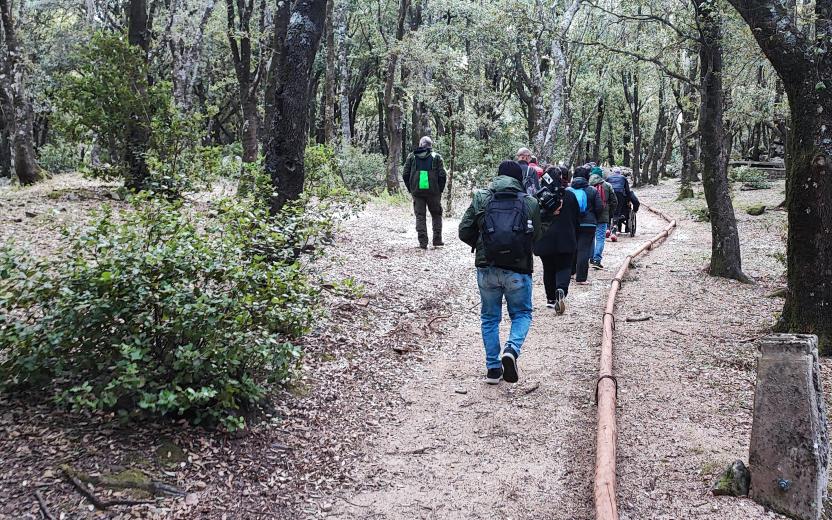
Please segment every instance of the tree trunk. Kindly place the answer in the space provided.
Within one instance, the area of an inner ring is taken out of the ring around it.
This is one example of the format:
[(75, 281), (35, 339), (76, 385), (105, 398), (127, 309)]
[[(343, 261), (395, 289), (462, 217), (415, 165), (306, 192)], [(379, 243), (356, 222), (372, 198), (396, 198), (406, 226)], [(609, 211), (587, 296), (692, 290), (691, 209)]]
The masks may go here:
[[(125, 159), (130, 176), (125, 186), (133, 190), (140, 190), (145, 187), (149, 173), (145, 158), (150, 136), (150, 123), (143, 114), (133, 113), (130, 118), (126, 129), (127, 137), (126, 142)], [(128, 8), (128, 42), (139, 49), (144, 60), (147, 61), (151, 35), (148, 19), (147, 0), (130, 0)], [(144, 89), (144, 85), (142, 81), (137, 88)], [(147, 94), (141, 91), (139, 96), (143, 97)]]
[(335, 129), (336, 80), (335, 56), (334, 11), (334, 6), (335, 0), (327, 2), (325, 23), (326, 47), (325, 88), (323, 117), (324, 139), (327, 144), (334, 145), (336, 140)]
[[(554, 78), (554, 85), (549, 113), (549, 121), (545, 128), (541, 127), (535, 142), (539, 160), (548, 162), (552, 156), (565, 105), (568, 103), (568, 95), (564, 87), (564, 80), (569, 67), (568, 59), (565, 49), (567, 35), (572, 23), (579, 8), (582, 0), (572, 0), (572, 2), (563, 14), (559, 25), (552, 41), (551, 53), (554, 64), (553, 74)], [(556, 3), (551, 7), (553, 15), (557, 19)]]
[(605, 105), (603, 97), (601, 97), (599, 102), (596, 116), (596, 120), (594, 136), (594, 140), (592, 145), (591, 160), (599, 164), (601, 163), (601, 144), (603, 125), (605, 113)]
[(400, 49), (397, 44), (404, 38), (404, 27), (405, 19), (411, 0), (400, 0), (398, 12), (395, 44), (388, 52), (384, 91), (384, 98), (385, 118), (388, 150), (387, 157), (387, 172), (386, 181), (388, 193), (397, 193), (399, 189), (399, 181), (403, 147), (403, 109), (402, 104), (403, 92), (401, 87), (396, 85), (396, 71), (398, 66)]
[(339, 82), (340, 86), (339, 93), (339, 104), (341, 123), (341, 144), (342, 152), (351, 145), (352, 138), (351, 123), (350, 100), (349, 92), (350, 90), (350, 79), (347, 47), (348, 13), (349, 4), (347, 0), (339, 0), (336, 12), (336, 28), (338, 44), (338, 62)]
[(613, 142), (613, 136), (612, 118), (608, 114), (606, 119), (607, 125), (607, 160), (610, 165), (615, 165), (615, 154)]
[(782, 331), (817, 334), (821, 352), (828, 355), (832, 349), (832, 241), (832, 205), (832, 126), (829, 121), (832, 110), (832, 57), (825, 47), (818, 47), (818, 42), (832, 40), (832, 2), (825, 0), (815, 2), (816, 39), (807, 39), (794, 24), (785, 5), (773, 1), (729, 0), (749, 25), (759, 45), (771, 62), (784, 84), (790, 107), (791, 132), (787, 140), (786, 169), (786, 202), (788, 213), (787, 266), (788, 290), (778, 329)]
[(273, 26), (272, 51), (267, 65), (266, 82), (264, 97), (264, 124), (263, 141), (264, 149), (272, 126), (272, 119), (276, 111), (276, 94), (279, 90), (280, 72), (284, 65), (286, 57), (286, 48), (285, 43), (290, 13), (290, 1), (278, 1), (273, 17)]
[(700, 93), (701, 97), (699, 127), (701, 136), (703, 175), (703, 186), (710, 216), (712, 235), (712, 250), (710, 268), (711, 275), (749, 282), (749, 278), (742, 272), (739, 236), (727, 176), (727, 158), (725, 148), (725, 132), (723, 120), (724, 107), (722, 79), (723, 69), (721, 15), (709, 0), (693, 0), (698, 16), (701, 39), (700, 52)]
[(12, 167), (11, 140), (9, 134), (9, 125), (6, 124), (6, 117), (0, 117), (0, 177), (9, 178), (12, 176)]
[(13, 158), (14, 171), (21, 185), (32, 185), (43, 177), (35, 157), (33, 124), (34, 113), (27, 86), (28, 76), (17, 37), (15, 24), (12, 15), (10, 0), (0, 0), (0, 26), (2, 26), (2, 41), (5, 45), (0, 58), (3, 73), (0, 79), (2, 111), (5, 122), (6, 131), (11, 138), (11, 147)]
[(298, 199), (303, 191), (305, 177), (304, 164), (304, 155), (307, 142), (309, 127), (308, 117), (309, 113), (310, 83), (314, 61), (323, 30), (327, 0), (296, 0), (293, 4), (285, 38), (285, 57), (278, 72), (278, 89), (275, 96), (274, 111), (266, 148), (265, 169), (271, 179), (274, 192), (269, 202), (272, 215), (278, 214), (287, 202)]
[(451, 138), (451, 151), (449, 167), (447, 174), (447, 183), (446, 212), (449, 216), (452, 212), (453, 204), (453, 189), (454, 171), (456, 167), (456, 147), (457, 127), (452, 106), (449, 106), (449, 112), (448, 110)]

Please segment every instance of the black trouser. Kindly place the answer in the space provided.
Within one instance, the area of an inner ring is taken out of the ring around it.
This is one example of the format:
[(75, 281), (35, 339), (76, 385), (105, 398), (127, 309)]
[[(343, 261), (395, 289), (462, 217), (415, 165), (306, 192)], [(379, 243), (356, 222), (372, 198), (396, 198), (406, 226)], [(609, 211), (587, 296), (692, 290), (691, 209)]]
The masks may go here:
[(416, 229), (420, 245), (427, 246), (428, 242), (426, 211), (430, 210), (432, 224), (433, 236), (433, 245), (440, 245), (443, 243), (442, 236), (442, 215), (441, 194), (427, 197), (417, 196), (413, 196), (413, 205), (416, 218)]
[(543, 268), (543, 277), (545, 290), (548, 301), (553, 301), (557, 299), (557, 289), (562, 289), (565, 297), (567, 295), (570, 283), (573, 260), (573, 253), (562, 253), (553, 255), (540, 256)]
[(576, 282), (583, 282), (588, 279), (589, 261), (594, 252), (594, 246), (596, 227), (579, 227), (576, 233), (577, 247), (573, 271), (576, 275)]

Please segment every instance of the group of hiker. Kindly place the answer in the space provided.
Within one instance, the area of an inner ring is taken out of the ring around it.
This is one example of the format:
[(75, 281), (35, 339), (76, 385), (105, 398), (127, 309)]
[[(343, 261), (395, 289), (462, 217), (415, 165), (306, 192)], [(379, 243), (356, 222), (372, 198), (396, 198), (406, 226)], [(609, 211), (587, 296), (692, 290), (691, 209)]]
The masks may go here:
[[(459, 225), (458, 235), (474, 252), (481, 303), (481, 328), (486, 357), (486, 383), (518, 382), (517, 360), (532, 322), (532, 275), (535, 255), (541, 259), (547, 306), (561, 315), (565, 312), (571, 277), (580, 285), (588, 284), (589, 268), (602, 269), (605, 240), (616, 241), (622, 214), (638, 210), (638, 199), (630, 188), (627, 176), (618, 168), (613, 168), (608, 176), (597, 164), (589, 163), (572, 169), (557, 165), (540, 165), (529, 149), (524, 147), (517, 151), (516, 160), (505, 160), (498, 166), (497, 175), (486, 189), (476, 191)], [(423, 137), (418, 148), (407, 158), (403, 174), (404, 183), (413, 198), (419, 247), (428, 249), (428, 237), (426, 217), (428, 210), (432, 218), (432, 243), (435, 248), (443, 247), (441, 195), (445, 188), (446, 173), (442, 157), (433, 151), (430, 137)], [(510, 335), (504, 344), (500, 339), (503, 299), (511, 319)]]

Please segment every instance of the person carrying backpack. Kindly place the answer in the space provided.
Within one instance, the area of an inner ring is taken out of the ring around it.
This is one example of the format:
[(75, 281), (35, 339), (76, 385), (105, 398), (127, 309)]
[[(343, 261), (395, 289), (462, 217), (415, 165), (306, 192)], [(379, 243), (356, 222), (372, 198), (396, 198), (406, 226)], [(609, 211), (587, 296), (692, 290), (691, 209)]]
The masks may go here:
[(540, 257), (543, 268), (543, 278), (547, 301), (547, 307), (556, 309), (557, 314), (563, 314), (566, 308), (565, 299), (568, 294), (574, 257), (577, 248), (576, 231), (578, 227), (579, 211), (577, 198), (573, 192), (565, 190), (561, 183), (562, 178), (568, 179), (570, 174), (568, 168), (557, 166), (549, 166), (541, 180), (545, 180), (549, 177), (563, 193), (560, 205), (553, 211), (541, 211), (543, 230), (542, 238), (535, 243), (534, 254)]
[(532, 155), (530, 149), (523, 147), (518, 150), (516, 155), (517, 161), (521, 168), (523, 177), (522, 178), (522, 184), (528, 195), (535, 195), (540, 189), (540, 184), (537, 165), (532, 163)]
[(577, 246), (574, 269), (576, 276), (576, 283), (580, 285), (587, 285), (589, 261), (594, 252), (594, 244), (597, 224), (603, 210), (600, 198), (596, 189), (590, 186), (586, 178), (582, 176), (577, 176), (577, 168), (576, 174), (569, 189), (575, 194), (579, 208), (579, 216), (578, 229), (576, 234)]
[(629, 182), (626, 176), (622, 174), (622, 169), (614, 166), (612, 175), (607, 178), (607, 182), (612, 186), (617, 202), (616, 210), (612, 214), (612, 220), (613, 224), (610, 233), (610, 238), (613, 242), (617, 241), (617, 237), (618, 227), (622, 216), (627, 208), (627, 201), (632, 201), (633, 196)]
[(601, 200), (603, 210), (602, 211), (596, 229), (593, 258), (590, 261), (590, 265), (596, 269), (603, 269), (603, 265), (601, 264), (607, 230), (609, 226), (611, 215), (615, 215), (617, 210), (617, 199), (611, 185), (604, 180), (603, 175), (603, 170), (599, 167), (594, 167), (591, 171), (589, 180), (589, 184), (596, 189)]
[(433, 237), (433, 247), (438, 248), (444, 246), (442, 235), (442, 211), (441, 196), (446, 184), (447, 174), (442, 157), (432, 150), (432, 141), (430, 137), (425, 136), (420, 139), (419, 147), (407, 157), (402, 175), (406, 188), (413, 198), (413, 206), (416, 217), (416, 229), (420, 248), (424, 250), (428, 245), (427, 222), (426, 213), (430, 211), (432, 223)]
[[(459, 238), (475, 251), (475, 264), (477, 268), (477, 278), (481, 299), (481, 329), (486, 358), (486, 384), (498, 384), (501, 378), (510, 384), (518, 381), (517, 359), (532, 322), (532, 297), (533, 245), (540, 237), (541, 225), (539, 204), (535, 198), (527, 195), (522, 184), (523, 172), (519, 164), (512, 161), (504, 161), (499, 166), (498, 175), (486, 189), (477, 191), (462, 218), (458, 230)], [(511, 321), (510, 333), (505, 345), (501, 344), (499, 329), (504, 298)]]

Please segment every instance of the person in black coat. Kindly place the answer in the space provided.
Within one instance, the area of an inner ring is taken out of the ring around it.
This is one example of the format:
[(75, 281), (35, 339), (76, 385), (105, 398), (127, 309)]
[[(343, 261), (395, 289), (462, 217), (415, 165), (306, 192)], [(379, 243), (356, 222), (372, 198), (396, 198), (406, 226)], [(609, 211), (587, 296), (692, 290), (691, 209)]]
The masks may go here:
[[(573, 262), (577, 247), (576, 232), (579, 221), (579, 210), (577, 198), (571, 191), (566, 190), (563, 194), (560, 206), (553, 212), (546, 212), (542, 214), (544, 232), (540, 240), (535, 243), (534, 253), (541, 258), (545, 291), (547, 299), (547, 307), (555, 308), (558, 314), (562, 314), (565, 310), (565, 299), (568, 294)], [(568, 169), (556, 166), (548, 167), (545, 173), (559, 183), (565, 172), (568, 178)]]
[[(576, 275), (576, 283), (580, 285), (588, 285), (589, 260), (594, 252), (594, 247), (596, 228), (603, 211), (603, 205), (596, 189), (590, 185), (584, 177), (577, 175), (577, 168), (576, 175), (573, 179), (570, 189), (579, 202), (579, 210), (577, 237), (577, 249), (575, 257), (575, 266), (573, 271)], [(582, 213), (580, 208), (585, 209)], [(584, 200), (582, 205), (580, 199)]]

